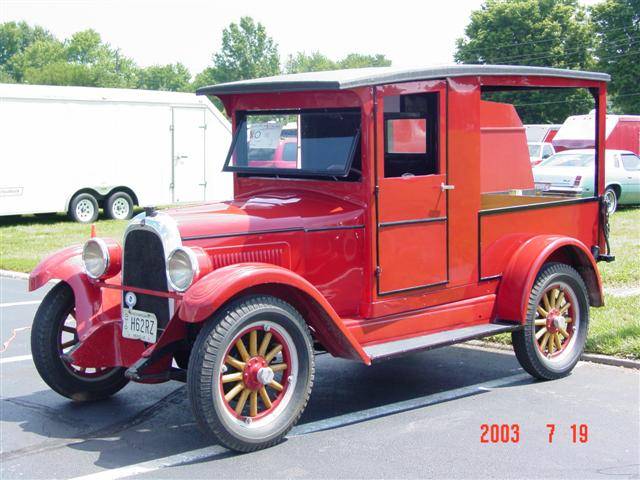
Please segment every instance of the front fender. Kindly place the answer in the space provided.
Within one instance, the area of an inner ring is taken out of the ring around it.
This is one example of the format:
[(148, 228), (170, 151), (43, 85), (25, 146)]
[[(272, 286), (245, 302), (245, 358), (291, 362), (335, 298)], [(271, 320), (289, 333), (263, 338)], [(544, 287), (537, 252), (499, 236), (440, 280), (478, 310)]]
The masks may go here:
[(56, 279), (66, 282), (73, 290), (75, 301), (75, 314), (79, 336), (81, 340), (90, 326), (91, 320), (102, 307), (103, 300), (100, 288), (91, 283), (83, 269), (82, 262), (82, 245), (75, 245), (51, 254), (39, 263), (29, 275), (29, 292), (40, 288), (52, 280)]
[(370, 358), (345, 325), (343, 321), (323, 295), (311, 284), (299, 275), (285, 268), (265, 263), (243, 263), (228, 266), (215, 270), (202, 278), (187, 291), (181, 302), (178, 314), (180, 319), (189, 323), (203, 322), (233, 297), (250, 288), (265, 285), (278, 285), (290, 287), (315, 302), (322, 312), (306, 319), (314, 329), (330, 345), (324, 345), (331, 351), (345, 357), (362, 360), (365, 364), (370, 364)]
[(516, 252), (503, 273), (498, 292), (494, 317), (501, 320), (517, 321), (524, 324), (526, 320), (529, 296), (538, 273), (545, 262), (565, 259), (581, 273), (589, 290), (589, 295), (592, 305), (597, 306), (603, 305), (602, 283), (595, 260), (587, 247), (581, 242), (573, 238), (554, 235), (541, 235), (532, 238), (525, 242)]

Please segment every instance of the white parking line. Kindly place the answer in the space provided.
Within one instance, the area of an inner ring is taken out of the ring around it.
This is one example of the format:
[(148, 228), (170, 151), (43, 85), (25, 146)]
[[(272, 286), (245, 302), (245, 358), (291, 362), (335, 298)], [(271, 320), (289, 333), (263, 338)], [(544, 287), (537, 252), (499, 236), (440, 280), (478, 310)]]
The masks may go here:
[[(495, 380), (468, 386), (382, 406), (368, 409), (296, 426), (292, 430), (290, 436), (298, 436), (357, 423), (438, 403), (479, 393), (487, 389), (502, 387), (524, 380), (532, 380), (529, 375), (521, 373)], [(73, 478), (72, 480), (113, 480), (156, 471), (161, 469), (204, 460), (211, 457), (229, 451), (223, 447), (216, 445), (118, 468), (105, 470), (83, 476)]]
[(2, 303), (0, 304), (0, 308), (9, 307), (21, 306), (26, 305), (31, 305), (40, 304), (42, 300), (35, 300), (31, 301), (14, 302), (8, 303)]
[(32, 359), (32, 355), (19, 355), (21, 356), (17, 356), (2, 358), (0, 358), (0, 364), (10, 363), (23, 361)]

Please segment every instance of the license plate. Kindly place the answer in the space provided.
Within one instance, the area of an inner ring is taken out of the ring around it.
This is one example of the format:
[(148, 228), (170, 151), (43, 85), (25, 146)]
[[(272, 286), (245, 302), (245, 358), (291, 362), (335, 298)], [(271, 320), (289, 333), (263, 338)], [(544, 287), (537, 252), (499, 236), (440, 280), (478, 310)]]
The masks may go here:
[(122, 309), (122, 336), (131, 339), (139, 339), (149, 343), (155, 343), (157, 339), (157, 317), (152, 313), (130, 309)]
[(542, 191), (544, 192), (550, 190), (552, 184), (548, 183), (535, 182), (534, 185), (536, 190)]

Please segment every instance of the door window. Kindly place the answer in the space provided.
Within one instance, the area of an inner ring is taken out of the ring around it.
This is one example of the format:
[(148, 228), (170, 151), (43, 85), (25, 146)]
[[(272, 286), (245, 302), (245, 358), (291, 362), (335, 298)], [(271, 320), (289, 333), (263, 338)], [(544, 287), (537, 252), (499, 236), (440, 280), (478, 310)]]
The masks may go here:
[(438, 93), (423, 93), (417, 94), (384, 97), (384, 138), (385, 142), (384, 159), (384, 174), (387, 178), (392, 177), (415, 176), (429, 175), (438, 173)]
[(640, 171), (640, 159), (638, 156), (630, 154), (624, 154), (620, 157), (622, 157), (622, 162), (625, 170), (630, 171)]

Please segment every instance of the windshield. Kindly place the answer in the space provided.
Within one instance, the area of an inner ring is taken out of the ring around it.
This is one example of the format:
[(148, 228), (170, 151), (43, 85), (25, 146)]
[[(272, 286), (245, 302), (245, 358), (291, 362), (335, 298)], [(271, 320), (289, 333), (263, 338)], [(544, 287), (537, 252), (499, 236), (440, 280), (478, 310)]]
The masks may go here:
[(539, 144), (528, 144), (529, 153), (529, 157), (536, 158), (540, 156), (540, 151), (541, 145)]
[(224, 170), (237, 172), (281, 175), (346, 177), (348, 174), (357, 149), (361, 118), (359, 110), (326, 110), (322, 111), (301, 111), (239, 112), (235, 136)]
[(539, 166), (544, 167), (548, 166), (561, 167), (586, 167), (594, 165), (594, 153), (574, 153), (568, 154), (564, 154), (557, 154), (550, 157), (546, 160), (542, 162)]

